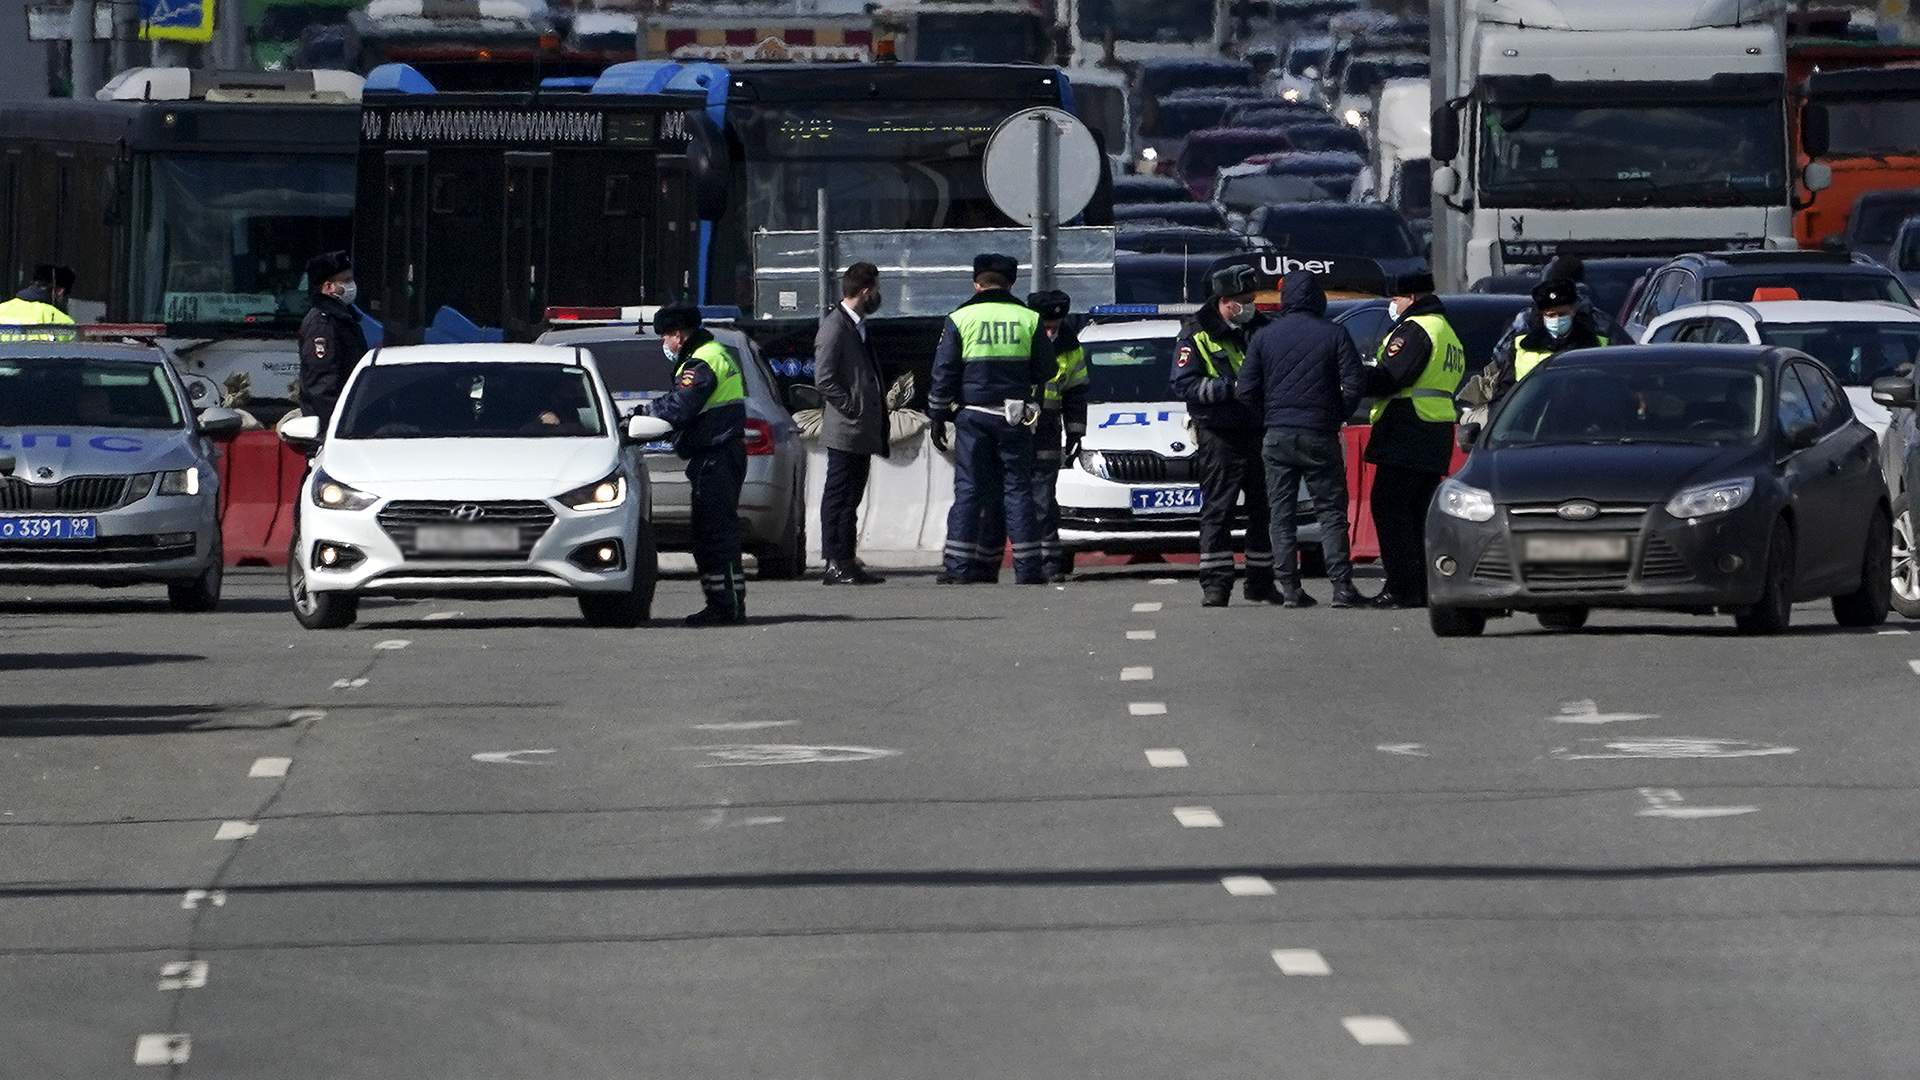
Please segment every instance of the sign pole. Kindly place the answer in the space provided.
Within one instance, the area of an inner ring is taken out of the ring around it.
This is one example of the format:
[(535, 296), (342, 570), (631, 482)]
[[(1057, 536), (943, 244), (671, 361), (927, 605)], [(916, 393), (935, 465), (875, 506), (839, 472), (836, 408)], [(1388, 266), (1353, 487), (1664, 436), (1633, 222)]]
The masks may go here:
[(819, 311), (823, 314), (830, 311), (836, 300), (833, 293), (835, 276), (834, 255), (835, 238), (829, 211), (829, 198), (827, 188), (821, 187), (816, 190), (816, 199)]
[(1031, 280), (1035, 291), (1051, 290), (1054, 285), (1055, 229), (1058, 206), (1058, 133), (1050, 116), (1042, 111), (1034, 115), (1036, 135), (1035, 179), (1036, 187), (1035, 212), (1032, 219), (1030, 260), (1032, 264)]

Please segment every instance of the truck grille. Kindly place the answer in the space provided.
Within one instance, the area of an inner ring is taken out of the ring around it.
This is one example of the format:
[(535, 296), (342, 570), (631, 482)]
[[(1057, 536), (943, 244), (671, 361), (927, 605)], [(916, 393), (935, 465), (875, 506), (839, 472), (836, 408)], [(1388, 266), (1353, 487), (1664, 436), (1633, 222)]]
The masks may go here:
[(1102, 451), (1109, 477), (1112, 481), (1122, 483), (1157, 483), (1161, 482), (1188, 483), (1196, 482), (1197, 474), (1192, 457), (1167, 457), (1151, 451)]
[[(429, 500), (394, 500), (381, 509), (376, 519), (406, 558), (490, 559), (525, 559), (553, 522), (554, 514), (546, 503), (535, 500), (472, 502)], [(519, 531), (518, 551), (484, 555), (420, 555), (414, 542), (419, 525), (458, 525), (462, 524), (515, 525)], [(455, 516), (457, 512), (469, 507), (477, 508), (479, 512), (475, 517)]]
[(37, 485), (15, 476), (0, 481), (0, 511), (33, 511), (82, 512), (107, 510), (119, 505), (126, 494), (128, 478), (124, 476), (110, 477), (82, 477), (69, 477), (55, 484)]

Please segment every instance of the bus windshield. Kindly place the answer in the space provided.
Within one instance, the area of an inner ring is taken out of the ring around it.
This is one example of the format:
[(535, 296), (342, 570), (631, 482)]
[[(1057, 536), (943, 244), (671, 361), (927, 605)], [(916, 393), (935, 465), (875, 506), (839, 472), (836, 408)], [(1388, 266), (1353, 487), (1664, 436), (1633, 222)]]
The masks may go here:
[(1159, 0), (1082, 0), (1079, 8), (1078, 31), (1080, 38), (1091, 43), (1100, 43), (1111, 33), (1116, 40), (1190, 44), (1209, 42), (1213, 37), (1214, 6), (1211, 0), (1178, 0), (1174, 4)]
[(132, 235), (137, 238), (131, 261), (130, 318), (172, 324), (295, 323), (308, 307), (304, 270), (307, 259), (317, 253), (350, 247), (356, 164), (351, 156), (291, 156), (183, 153), (150, 155), (142, 162)]

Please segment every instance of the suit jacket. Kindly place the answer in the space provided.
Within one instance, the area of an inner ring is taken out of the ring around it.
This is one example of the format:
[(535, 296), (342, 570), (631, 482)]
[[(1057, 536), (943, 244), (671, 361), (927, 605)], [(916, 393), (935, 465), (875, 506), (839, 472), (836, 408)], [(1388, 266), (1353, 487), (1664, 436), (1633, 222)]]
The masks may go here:
[(863, 340), (857, 325), (842, 305), (837, 303), (820, 320), (814, 343), (815, 385), (825, 402), (821, 441), (826, 448), (885, 457), (888, 453), (889, 433), (886, 392), (879, 363), (869, 343)]

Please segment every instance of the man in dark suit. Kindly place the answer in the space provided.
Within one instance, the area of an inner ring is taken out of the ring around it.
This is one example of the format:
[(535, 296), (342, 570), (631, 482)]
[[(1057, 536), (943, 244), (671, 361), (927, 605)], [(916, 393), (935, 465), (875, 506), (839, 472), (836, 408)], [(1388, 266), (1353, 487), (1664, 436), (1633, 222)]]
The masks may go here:
[(823, 400), (822, 444), (827, 452), (827, 469), (821, 505), (822, 551), (826, 564), (824, 585), (875, 585), (884, 579), (868, 572), (856, 557), (857, 513), (868, 479), (872, 456), (887, 457), (890, 431), (885, 387), (879, 363), (870, 344), (866, 320), (878, 310), (882, 301), (876, 265), (857, 261), (842, 274), (842, 300), (821, 318), (814, 343), (815, 385)]

